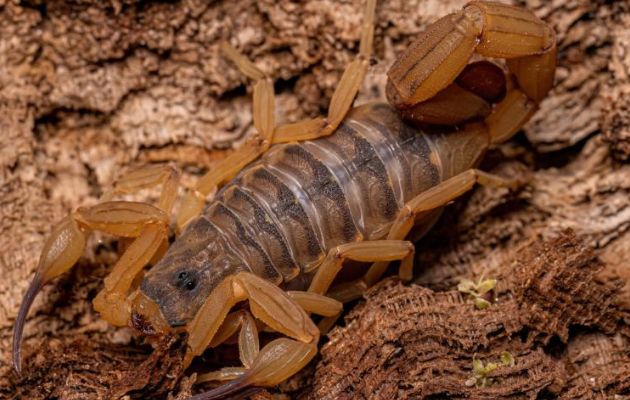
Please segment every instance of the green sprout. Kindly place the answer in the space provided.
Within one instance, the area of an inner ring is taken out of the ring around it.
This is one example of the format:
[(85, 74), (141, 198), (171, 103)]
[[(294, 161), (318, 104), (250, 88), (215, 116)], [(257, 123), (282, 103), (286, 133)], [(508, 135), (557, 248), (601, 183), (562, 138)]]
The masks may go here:
[(460, 292), (468, 294), (472, 299), (476, 308), (480, 310), (488, 308), (495, 299), (491, 292), (495, 288), (497, 283), (497, 279), (485, 279), (481, 278), (476, 283), (468, 279), (464, 279), (458, 284), (457, 289)]
[(495, 382), (495, 379), (487, 376), (498, 368), (507, 366), (511, 367), (515, 365), (515, 359), (509, 352), (505, 351), (500, 354), (500, 362), (490, 362), (484, 365), (482, 361), (477, 359), (473, 355), (473, 376), (465, 381), (465, 385), (469, 387), (485, 388), (491, 385)]

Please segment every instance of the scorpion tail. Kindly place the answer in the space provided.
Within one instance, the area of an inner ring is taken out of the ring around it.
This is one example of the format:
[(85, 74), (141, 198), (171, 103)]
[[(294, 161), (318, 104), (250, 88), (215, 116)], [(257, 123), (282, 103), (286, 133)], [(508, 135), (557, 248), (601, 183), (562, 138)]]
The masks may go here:
[(227, 383), (208, 391), (191, 397), (190, 400), (211, 400), (228, 398), (225, 396), (236, 395), (230, 398), (239, 399), (252, 394), (262, 389), (255, 387), (248, 387), (250, 383), (248, 381), (246, 374)]
[(19, 375), (21, 372), (21, 345), (24, 326), (28, 312), (37, 294), (43, 286), (44, 282), (40, 275), (41, 274), (36, 274), (28, 289), (25, 294), (21, 303), (19, 311), (17, 315), (14, 327), (12, 349), (12, 359), (13, 367)]

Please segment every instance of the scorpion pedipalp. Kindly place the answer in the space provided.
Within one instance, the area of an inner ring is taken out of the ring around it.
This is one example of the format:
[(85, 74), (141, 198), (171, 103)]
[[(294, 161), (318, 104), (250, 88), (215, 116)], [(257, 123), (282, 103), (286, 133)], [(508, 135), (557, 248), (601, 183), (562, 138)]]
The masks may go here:
[(179, 174), (173, 167), (161, 165), (137, 169), (120, 179), (120, 185), (116, 185), (112, 191), (103, 196), (108, 200), (116, 193), (132, 193), (141, 189), (160, 184), (164, 185), (158, 208), (145, 203), (122, 201), (106, 201), (90, 207), (83, 207), (67, 216), (53, 229), (42, 250), (35, 275), (24, 296), (14, 325), (13, 342), (13, 365), (16, 372), (21, 373), (21, 344), (25, 321), (29, 310), (37, 294), (42, 287), (53, 279), (71, 269), (80, 258), (84, 250), (87, 234), (93, 230), (97, 230), (123, 237), (133, 237), (137, 238), (121, 258), (111, 275), (106, 281), (105, 288), (95, 299), (97, 310), (103, 313), (104, 318), (116, 325), (125, 325), (129, 323), (129, 304), (127, 300), (127, 294), (135, 277), (165, 241), (169, 218), (167, 213), (172, 209), (177, 190)]

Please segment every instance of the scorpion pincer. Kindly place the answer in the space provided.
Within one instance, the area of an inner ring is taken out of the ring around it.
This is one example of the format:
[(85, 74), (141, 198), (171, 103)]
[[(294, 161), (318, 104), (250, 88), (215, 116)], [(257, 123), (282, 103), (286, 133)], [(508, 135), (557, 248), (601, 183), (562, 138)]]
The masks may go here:
[[(431, 227), (443, 206), (478, 184), (493, 187), (517, 187), (519, 179), (506, 179), (476, 169), (489, 146), (508, 140), (523, 126), (552, 87), (556, 62), (555, 32), (528, 10), (493, 2), (476, 1), (432, 24), (399, 56), (388, 72), (387, 103), (371, 103), (352, 109), (352, 104), (366, 74), (372, 52), (375, 0), (367, 0), (358, 56), (347, 67), (332, 97), (327, 116), (276, 127), (273, 84), (270, 77), (225, 42), (221, 49), (243, 74), (253, 80), (253, 121), (258, 134), (203, 177), (184, 197), (175, 224), (180, 235), (167, 251), (169, 224), (178, 189), (179, 173), (173, 167), (161, 165), (140, 168), (122, 177), (98, 205), (77, 209), (57, 225), (44, 247), (35, 276), (25, 295), (14, 326), (13, 367), (20, 372), (20, 343), (27, 312), (39, 288), (73, 266), (84, 250), (87, 233), (96, 230), (120, 237), (135, 238), (104, 281), (104, 288), (93, 301), (104, 319), (117, 326), (131, 325), (143, 333), (158, 336), (176, 332), (188, 333), (185, 366), (204, 351), (237, 335), (242, 368), (227, 368), (205, 375), (202, 380), (230, 381), (195, 398), (214, 399), (250, 386), (274, 386), (296, 373), (316, 355), (320, 333), (341, 313), (343, 302), (357, 297), (382, 277), (390, 261), (400, 260), (399, 277), (410, 280), (415, 246), (405, 239), (413, 228), (424, 233)], [(162, 189), (158, 204), (111, 200), (113, 196), (159, 185)], [(367, 265), (359, 278), (338, 284), (334, 279), (347, 259)], [(260, 349), (258, 331), (263, 326), (282, 335)], [(483, 57), (506, 59), (504, 67), (487, 60), (469, 63), (474, 52)], [(324, 316), (318, 328), (310, 318), (310, 314)], [(155, 264), (140, 279), (146, 264)], [(243, 301), (247, 307), (232, 308)]]

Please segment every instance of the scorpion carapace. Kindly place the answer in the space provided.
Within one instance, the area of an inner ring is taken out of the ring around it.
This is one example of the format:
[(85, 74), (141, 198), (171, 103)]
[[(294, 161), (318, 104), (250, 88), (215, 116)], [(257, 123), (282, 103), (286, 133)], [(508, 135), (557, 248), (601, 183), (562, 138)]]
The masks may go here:
[[(164, 335), (175, 330), (188, 332), (186, 362), (237, 335), (242, 368), (227, 368), (202, 376), (199, 380), (232, 381), (195, 398), (214, 399), (251, 385), (272, 386), (299, 371), (316, 354), (319, 337), (341, 313), (343, 301), (355, 298), (380, 279), (391, 261), (400, 260), (399, 277), (410, 280), (415, 246), (405, 239), (413, 229), (421, 234), (431, 227), (443, 206), (478, 184), (494, 187), (517, 187), (519, 179), (505, 179), (475, 169), (491, 144), (506, 141), (525, 124), (553, 84), (556, 48), (554, 32), (528, 10), (490, 2), (470, 2), (463, 10), (440, 19), (423, 32), (396, 61), (388, 72), (387, 96), (390, 104), (372, 103), (352, 109), (352, 103), (365, 76), (371, 56), (375, 0), (368, 0), (357, 59), (347, 67), (332, 98), (327, 116), (276, 127), (272, 79), (225, 42), (221, 49), (243, 74), (255, 81), (253, 93), (253, 121), (258, 134), (207, 174), (184, 196), (175, 224), (182, 233), (166, 252), (170, 215), (177, 193), (179, 173), (172, 166), (143, 167), (124, 176), (98, 205), (74, 211), (56, 227), (44, 247), (36, 275), (23, 300), (14, 330), (14, 367), (20, 371), (20, 341), (24, 320), (35, 294), (47, 282), (72, 267), (83, 251), (86, 233), (94, 229), (134, 240), (114, 267), (93, 303), (104, 319), (118, 326), (131, 325), (147, 335)], [(159, 205), (112, 200), (112, 196), (158, 185), (163, 186)], [(358, 279), (333, 284), (346, 259), (370, 265)], [(288, 336), (273, 340), (260, 349), (258, 331), (260, 327)], [(486, 60), (468, 64), (473, 52), (488, 58), (506, 58), (506, 69)], [(311, 313), (324, 316), (318, 328), (309, 317)], [(142, 271), (151, 260), (160, 260), (141, 278)], [(241, 301), (248, 305), (230, 312)]]

